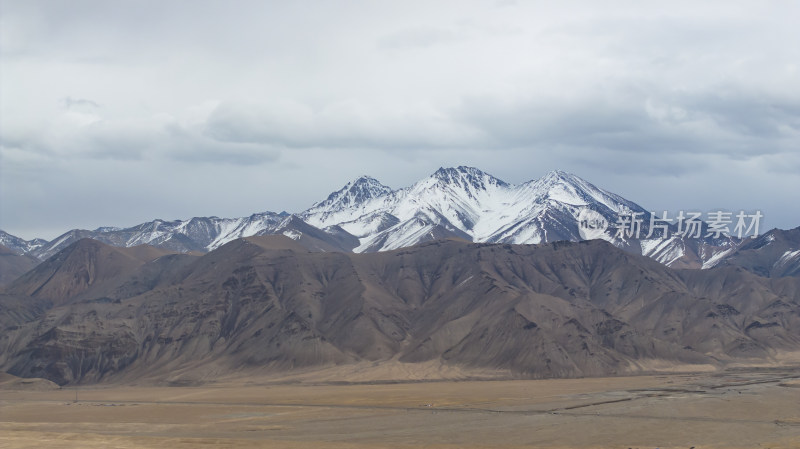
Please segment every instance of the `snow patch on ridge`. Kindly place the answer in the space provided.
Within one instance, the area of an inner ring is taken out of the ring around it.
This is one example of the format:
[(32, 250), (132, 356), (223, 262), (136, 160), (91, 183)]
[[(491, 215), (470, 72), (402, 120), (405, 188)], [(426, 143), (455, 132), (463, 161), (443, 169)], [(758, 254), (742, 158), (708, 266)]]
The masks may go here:
[(730, 254), (734, 252), (737, 248), (730, 248), (723, 251), (713, 254), (709, 259), (704, 262), (701, 268), (706, 269), (712, 268), (717, 265), (723, 260)]
[(773, 267), (778, 267), (783, 266), (789, 263), (794, 259), (800, 258), (800, 250), (793, 251), (787, 251), (777, 260)]

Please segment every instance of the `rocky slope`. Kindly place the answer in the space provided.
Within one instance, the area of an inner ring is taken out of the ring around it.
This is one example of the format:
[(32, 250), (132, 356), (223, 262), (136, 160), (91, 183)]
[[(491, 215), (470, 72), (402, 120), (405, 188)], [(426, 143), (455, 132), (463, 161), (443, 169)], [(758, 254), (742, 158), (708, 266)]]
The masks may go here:
[(11, 282), (38, 265), (40, 261), (34, 257), (26, 254), (21, 255), (0, 244), (0, 287), (1, 287)]
[(774, 229), (759, 237), (745, 240), (741, 245), (720, 255), (713, 265), (730, 266), (738, 266), (757, 274), (769, 277), (795, 276), (800, 275), (800, 227), (789, 230)]
[(0, 301), (0, 370), (22, 377), (41, 377), (60, 383), (138, 380), (186, 382), (209, 380), (228, 373), (270, 373), (364, 362), (436, 362), (459, 367), (498, 371), (521, 377), (573, 377), (637, 372), (648, 366), (696, 364), (722, 366), (730, 362), (772, 361), (783, 352), (800, 350), (800, 277), (766, 278), (732, 265), (703, 270), (674, 270), (645, 257), (625, 252), (602, 240), (531, 245), (472, 243), (452, 238), (380, 253), (311, 252), (300, 242), (281, 235), (235, 239), (202, 256), (175, 254), (138, 256), (89, 239), (76, 242), (12, 284)]

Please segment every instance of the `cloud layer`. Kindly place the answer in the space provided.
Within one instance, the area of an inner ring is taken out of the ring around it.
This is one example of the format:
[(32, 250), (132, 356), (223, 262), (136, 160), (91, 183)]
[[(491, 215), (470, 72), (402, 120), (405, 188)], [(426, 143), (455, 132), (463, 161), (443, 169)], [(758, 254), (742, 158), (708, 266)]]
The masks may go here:
[(800, 49), (800, 35), (793, 21), (800, 11), (796, 2), (672, 2), (665, 4), (570, 2), (550, 4), (479, 1), (439, 2), (358, 2), (170, 1), (105, 2), (8, 1), (0, 11), (0, 229), (27, 237), (50, 237), (69, 228), (132, 224), (154, 218), (183, 218), (195, 215), (243, 215), (262, 210), (301, 210), (353, 177), (366, 172), (399, 188), (443, 166), (476, 165), (512, 182), (526, 181), (554, 168), (566, 169), (653, 209), (762, 209), (770, 226), (794, 227), (800, 218), (792, 208), (800, 182)]

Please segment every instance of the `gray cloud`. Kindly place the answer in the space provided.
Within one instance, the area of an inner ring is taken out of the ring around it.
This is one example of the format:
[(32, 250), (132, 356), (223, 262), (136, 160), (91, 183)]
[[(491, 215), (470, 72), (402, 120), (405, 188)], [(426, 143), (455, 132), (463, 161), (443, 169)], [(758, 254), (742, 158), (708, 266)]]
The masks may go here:
[(296, 148), (367, 148), (383, 150), (418, 148), (428, 149), (471, 146), (480, 140), (480, 133), (466, 125), (457, 122), (440, 112), (428, 107), (389, 110), (377, 108), (357, 101), (344, 101), (315, 108), (299, 103), (276, 103), (263, 104), (227, 102), (222, 104), (210, 114), (205, 130), (206, 135), (220, 142), (247, 143), (257, 143)]
[[(628, 1), (548, 3), (471, 0), (435, 2), (289, 2), (241, 0), (233, 7), (224, 1), (148, 0), (133, 2), (31, 0), (3, 3), (0, 19), (0, 228), (30, 238), (41, 230), (46, 238), (71, 227), (131, 224), (158, 216), (243, 215), (266, 209), (301, 210), (355, 176), (368, 173), (399, 188), (443, 166), (476, 165), (511, 182), (523, 182), (556, 168), (569, 170), (650, 208), (769, 207), (774, 226), (797, 226), (800, 216), (780, 205), (793, 204), (800, 181), (800, 47), (788, 43), (800, 41), (794, 18), (800, 13), (797, 2), (679, 1), (661, 4)], [(125, 204), (106, 213), (68, 206), (71, 198), (91, 198), (95, 204)], [(142, 180), (161, 177), (151, 185)]]
[(168, 137), (169, 147), (163, 149), (166, 157), (172, 160), (188, 163), (209, 163), (243, 165), (257, 165), (275, 161), (279, 159), (281, 152), (280, 147), (248, 142), (223, 142), (210, 138), (204, 134), (203, 128), (187, 129), (178, 124), (173, 123), (164, 127)]
[(767, 94), (758, 94), (744, 90), (705, 90), (695, 93), (664, 93), (655, 88), (637, 92), (621, 87), (599, 97), (589, 94), (574, 100), (540, 97), (503, 102), (488, 98), (473, 98), (465, 100), (456, 113), (462, 120), (489, 135), (496, 147), (541, 147), (564, 146), (575, 148), (591, 148), (622, 152), (646, 153), (661, 156), (671, 154), (715, 154), (721, 157), (748, 159), (765, 154), (796, 152), (800, 104), (783, 98), (772, 98)]
[(79, 108), (99, 108), (100, 106), (99, 104), (91, 100), (79, 98), (65, 97), (61, 101), (66, 109)]
[(429, 47), (434, 45), (457, 41), (464, 38), (456, 32), (447, 29), (427, 27), (419, 27), (417, 28), (410, 28), (398, 31), (379, 39), (378, 44), (379, 48), (396, 49), (422, 47)]
[(15, 160), (36, 157), (61, 161), (115, 160), (124, 161), (138, 161), (145, 160), (155, 164), (161, 161), (180, 161), (184, 163), (210, 163), (240, 165), (249, 165), (275, 161), (280, 155), (280, 149), (274, 146), (248, 142), (221, 142), (204, 134), (205, 127), (198, 125), (183, 125), (172, 117), (160, 116), (134, 120), (115, 119), (107, 120), (97, 115), (78, 111), (83, 106), (96, 107), (89, 102), (72, 100), (73, 106), (53, 120), (34, 130), (11, 131), (0, 136), (0, 152), (9, 163)]

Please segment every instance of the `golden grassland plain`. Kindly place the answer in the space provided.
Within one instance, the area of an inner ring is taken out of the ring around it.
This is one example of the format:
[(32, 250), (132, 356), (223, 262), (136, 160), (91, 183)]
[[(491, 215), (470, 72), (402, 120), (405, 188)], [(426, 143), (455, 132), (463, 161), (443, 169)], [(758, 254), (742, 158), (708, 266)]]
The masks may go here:
[(552, 448), (800, 448), (800, 370), (791, 368), (734, 369), (725, 372), (556, 380), (457, 381), (341, 384), (330, 382), (272, 382), (257, 378), (190, 387), (104, 386), (52, 389), (33, 383), (8, 383), (0, 391), (0, 448), (186, 448), (209, 447), (238, 448), (453, 448), (531, 447)]

